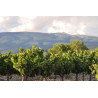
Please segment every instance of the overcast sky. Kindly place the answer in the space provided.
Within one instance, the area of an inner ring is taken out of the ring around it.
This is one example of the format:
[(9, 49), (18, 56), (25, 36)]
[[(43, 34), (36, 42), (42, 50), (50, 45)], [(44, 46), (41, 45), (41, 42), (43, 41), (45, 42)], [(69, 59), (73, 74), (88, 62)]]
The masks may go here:
[(76, 34), (85, 35), (89, 35), (98, 36), (98, 18), (97, 16), (93, 17), (95, 16), (80, 16), (82, 17), (78, 16), (0, 16), (0, 32), (23, 32), (21, 31), (30, 32), (37, 32), (52, 33), (61, 32), (59, 33), (63, 32), (74, 35)]

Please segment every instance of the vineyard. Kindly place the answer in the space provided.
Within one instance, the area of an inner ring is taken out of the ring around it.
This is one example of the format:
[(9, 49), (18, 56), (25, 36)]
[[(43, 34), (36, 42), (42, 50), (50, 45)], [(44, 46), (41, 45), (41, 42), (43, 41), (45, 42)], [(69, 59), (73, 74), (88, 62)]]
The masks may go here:
[[(54, 81), (57, 80), (58, 76), (61, 81), (64, 81), (69, 80), (67, 79), (71, 77), (75, 79), (68, 79), (71, 80), (76, 80), (76, 81), (80, 80), (85, 81), (85, 76), (89, 78), (86, 80), (90, 80), (89, 81), (98, 79), (98, 49), (96, 48), (95, 50), (91, 51), (85, 46), (83, 42), (77, 40), (67, 44), (62, 44), (54, 45), (53, 48), (52, 48), (47, 51), (42, 49), (35, 46), (32, 46), (32, 49), (26, 48), (28, 49), (19, 48), (19, 53), (15, 54), (12, 54), (10, 50), (9, 53), (5, 53), (5, 54), (0, 53), (0, 77), (6, 77), (7, 82), (8, 81), (12, 79), (13, 77), (18, 76), (19, 79), (20, 76), (20, 80), (25, 81), (29, 81), (31, 77), (32, 82), (33, 81), (38, 79), (36, 79), (38, 76), (39, 81), (43, 81), (43, 80), (47, 81), (50, 80), (51, 82), (52, 78)], [(13, 79), (16, 80), (18, 80), (17, 79)]]

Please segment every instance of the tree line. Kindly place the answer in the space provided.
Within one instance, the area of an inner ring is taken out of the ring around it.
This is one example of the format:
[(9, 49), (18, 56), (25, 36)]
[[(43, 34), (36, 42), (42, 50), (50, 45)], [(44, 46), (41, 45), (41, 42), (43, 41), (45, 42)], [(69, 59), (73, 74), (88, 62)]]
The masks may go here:
[(84, 80), (84, 76), (85, 74), (89, 74), (89, 80), (91, 80), (92, 74), (96, 74), (96, 79), (98, 79), (98, 49), (91, 51), (85, 46), (83, 42), (77, 40), (67, 44), (61, 44), (55, 45), (50, 49), (47, 51), (44, 50), (39, 47), (39, 48), (35, 46), (32, 46), (32, 49), (26, 48), (28, 49), (19, 48), (19, 53), (15, 54), (12, 54), (10, 50), (9, 53), (3, 54), (0, 53), (0, 75), (5, 75), (7, 76), (7, 80), (9, 80), (11, 75), (14, 74), (21, 75), (22, 79), (22, 81), (24, 81), (28, 80), (28, 76), (29, 77), (41, 76), (41, 80), (45, 79), (46, 81), (51, 75), (55, 75), (55, 79), (58, 74), (60, 76), (62, 81), (64, 80), (64, 75), (68, 75), (71, 73), (77, 74), (76, 75), (76, 81), (78, 81), (78, 76), (80, 73), (83, 74), (83, 82)]

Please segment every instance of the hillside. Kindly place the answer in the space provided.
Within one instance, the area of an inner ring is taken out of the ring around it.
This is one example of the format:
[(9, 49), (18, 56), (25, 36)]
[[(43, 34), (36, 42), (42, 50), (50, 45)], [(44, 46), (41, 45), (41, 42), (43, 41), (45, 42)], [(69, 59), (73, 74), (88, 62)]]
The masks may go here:
[(59, 43), (63, 43), (65, 44), (70, 42), (74, 40), (79, 40), (84, 42), (86, 46), (90, 49), (93, 49), (97, 47), (98, 45), (98, 37), (91, 36), (77, 35), (71, 35), (64, 33), (47, 33), (31, 32), (3, 32), (5, 33), (0, 33), (0, 52), (4, 53), (10, 51), (8, 50), (12, 50), (13, 53), (17, 53), (18, 52), (18, 48), (21, 47), (26, 48), (30, 48), (33, 46), (31, 45), (36, 45), (37, 47), (41, 47), (41, 48), (46, 50), (50, 48), (52, 48), (52, 46)]

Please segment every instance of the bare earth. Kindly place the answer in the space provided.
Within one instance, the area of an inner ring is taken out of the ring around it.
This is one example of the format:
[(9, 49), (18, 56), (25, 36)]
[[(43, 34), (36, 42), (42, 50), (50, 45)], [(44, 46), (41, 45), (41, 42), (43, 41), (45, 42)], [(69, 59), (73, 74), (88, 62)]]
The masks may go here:
[[(69, 75), (65, 75), (64, 77), (64, 81), (75, 81), (75, 74), (71, 74)], [(12, 75), (12, 79), (11, 77), (9, 81), (21, 81), (21, 76), (16, 75)], [(54, 75), (52, 75), (49, 77), (51, 78), (46, 81), (61, 81), (61, 79), (59, 75), (56, 76), (56, 79), (54, 79)], [(40, 76), (36, 76), (36, 77), (31, 78), (33, 77), (28, 77), (28, 81), (40, 81)], [(6, 76), (0, 76), (0, 81), (7, 81)], [(82, 74), (79, 74), (78, 79), (78, 81), (84, 81), (81, 79), (83, 79), (83, 78)], [(89, 75), (85, 75), (84, 80), (85, 78), (85, 81), (89, 81)], [(95, 75), (92, 75), (92, 81), (98, 81), (95, 79)], [(45, 79), (42, 80), (45, 81)]]

